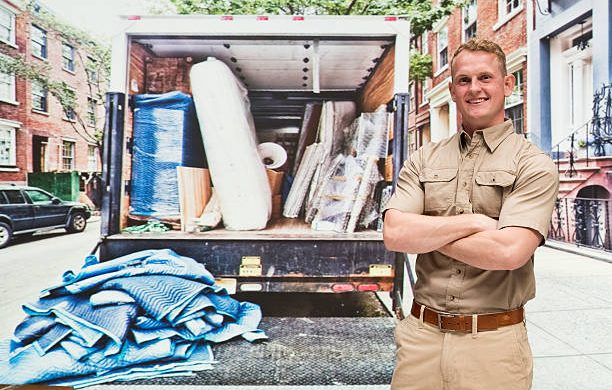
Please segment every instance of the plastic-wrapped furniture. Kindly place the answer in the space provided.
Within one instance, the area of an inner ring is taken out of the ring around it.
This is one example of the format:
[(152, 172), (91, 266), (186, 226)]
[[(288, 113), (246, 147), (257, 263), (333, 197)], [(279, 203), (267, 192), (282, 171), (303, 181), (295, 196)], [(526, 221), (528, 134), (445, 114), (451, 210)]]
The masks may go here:
[(205, 167), (205, 158), (194, 110), (192, 98), (188, 95), (180, 92), (172, 92), (164, 94), (134, 95), (134, 119), (132, 172), (130, 214), (140, 216), (160, 218), (179, 217), (179, 200), (176, 167), (185, 166), (200, 168)]

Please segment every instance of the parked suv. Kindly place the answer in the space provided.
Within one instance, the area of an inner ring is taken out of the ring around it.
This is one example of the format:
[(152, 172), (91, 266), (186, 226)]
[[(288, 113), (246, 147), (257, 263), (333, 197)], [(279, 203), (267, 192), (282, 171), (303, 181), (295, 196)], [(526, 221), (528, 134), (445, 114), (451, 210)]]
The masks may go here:
[(0, 185), (0, 248), (7, 246), (13, 235), (26, 234), (32, 234), (42, 229), (63, 227), (70, 233), (80, 232), (84, 230), (87, 224), (87, 220), (91, 215), (89, 208), (83, 203), (64, 201), (49, 193), (39, 188), (26, 186)]

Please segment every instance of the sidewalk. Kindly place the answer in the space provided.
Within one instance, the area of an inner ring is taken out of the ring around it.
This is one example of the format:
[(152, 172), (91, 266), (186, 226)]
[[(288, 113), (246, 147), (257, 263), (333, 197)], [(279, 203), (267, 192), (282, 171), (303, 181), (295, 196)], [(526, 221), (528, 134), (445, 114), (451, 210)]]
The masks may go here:
[(549, 247), (542, 247), (537, 250), (535, 260), (536, 284), (536, 297), (526, 305), (528, 331), (534, 357), (534, 390), (564, 389), (599, 390), (610, 389), (612, 385), (612, 263), (563, 251)]

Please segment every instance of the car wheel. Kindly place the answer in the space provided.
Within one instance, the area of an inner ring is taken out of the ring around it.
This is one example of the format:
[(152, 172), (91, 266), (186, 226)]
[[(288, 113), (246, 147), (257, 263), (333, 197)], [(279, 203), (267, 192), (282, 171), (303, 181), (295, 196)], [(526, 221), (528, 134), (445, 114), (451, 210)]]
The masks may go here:
[(71, 214), (66, 230), (71, 233), (76, 233), (81, 232), (86, 229), (87, 222), (85, 214), (81, 212), (76, 212)]
[(3, 222), (0, 222), (0, 248), (3, 248), (8, 245), (12, 237), (12, 231), (11, 227), (7, 224)]

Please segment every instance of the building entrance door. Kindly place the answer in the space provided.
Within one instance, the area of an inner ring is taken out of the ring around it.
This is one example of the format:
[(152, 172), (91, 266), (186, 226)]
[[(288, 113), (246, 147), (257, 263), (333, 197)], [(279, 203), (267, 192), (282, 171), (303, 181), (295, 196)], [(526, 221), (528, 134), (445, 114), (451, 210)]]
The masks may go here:
[(47, 153), (48, 137), (33, 135), (33, 172), (43, 172), (47, 171)]

